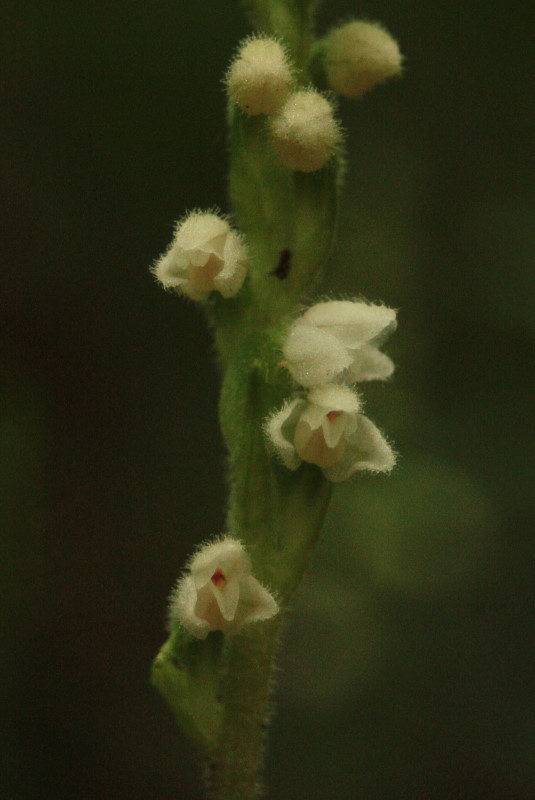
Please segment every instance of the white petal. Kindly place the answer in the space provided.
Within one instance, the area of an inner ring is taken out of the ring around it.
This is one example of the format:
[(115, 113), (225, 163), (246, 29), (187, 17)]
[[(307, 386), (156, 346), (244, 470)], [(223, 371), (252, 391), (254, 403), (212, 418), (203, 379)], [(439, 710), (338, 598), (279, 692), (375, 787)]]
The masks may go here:
[(300, 415), (301, 410), (306, 404), (304, 400), (298, 398), (291, 401), (287, 402), (280, 411), (274, 413), (267, 421), (265, 427), (265, 431), (269, 439), (271, 444), (274, 448), (286, 467), (292, 470), (297, 469), (301, 463), (293, 442), (295, 428)]
[(376, 347), (372, 345), (364, 345), (357, 350), (353, 351), (353, 360), (344, 377), (351, 383), (356, 382), (374, 380), (385, 380), (391, 376), (394, 370), (394, 365), (393, 361)]
[(283, 346), (283, 353), (288, 365), (288, 369), (297, 382), (303, 386), (310, 387), (331, 381), (340, 373), (350, 366), (352, 358), (346, 347), (328, 332), (308, 323), (303, 319), (299, 319), (291, 328)]
[(357, 430), (346, 438), (347, 445), (343, 460), (340, 463), (324, 469), (324, 473), (328, 480), (339, 482), (345, 480), (356, 471), (367, 470), (374, 472), (389, 472), (395, 464), (395, 457), (391, 448), (375, 425), (364, 415), (359, 415)]

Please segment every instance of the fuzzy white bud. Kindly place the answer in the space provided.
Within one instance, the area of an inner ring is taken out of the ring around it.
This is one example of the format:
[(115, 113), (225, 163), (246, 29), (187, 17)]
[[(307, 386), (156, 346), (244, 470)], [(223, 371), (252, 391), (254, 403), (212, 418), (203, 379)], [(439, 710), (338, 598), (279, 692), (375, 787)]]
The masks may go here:
[(231, 99), (245, 112), (250, 115), (271, 114), (278, 110), (288, 96), (292, 82), (292, 74), (284, 48), (277, 40), (267, 37), (245, 39), (230, 67), (226, 77), (227, 88)]
[(324, 39), (324, 65), (329, 84), (333, 90), (348, 98), (358, 98), (362, 96), (376, 85), (401, 73), (402, 57), (397, 43), (389, 33), (379, 24), (363, 21), (353, 21), (332, 30)]
[(195, 300), (205, 299), (212, 290), (218, 291), (225, 297), (233, 297), (242, 286), (246, 273), (247, 250), (239, 234), (231, 228), (226, 220), (213, 213), (192, 212), (184, 220), (177, 222), (174, 238), (166, 253), (156, 262), (152, 270), (158, 281), (167, 289), (175, 289)]
[(332, 105), (313, 88), (293, 93), (278, 113), (271, 120), (270, 131), (273, 148), (284, 165), (293, 170), (309, 173), (318, 170), (332, 157), (341, 138), (340, 128), (334, 117)]
[(279, 607), (272, 596), (251, 574), (251, 562), (241, 543), (229, 536), (201, 547), (190, 560), (187, 573), (179, 580), (170, 598), (169, 614), (171, 625), (177, 621), (197, 638), (204, 639), (210, 631), (221, 630), (228, 635), (237, 634), (244, 625), (257, 621), (266, 620), (278, 613)]

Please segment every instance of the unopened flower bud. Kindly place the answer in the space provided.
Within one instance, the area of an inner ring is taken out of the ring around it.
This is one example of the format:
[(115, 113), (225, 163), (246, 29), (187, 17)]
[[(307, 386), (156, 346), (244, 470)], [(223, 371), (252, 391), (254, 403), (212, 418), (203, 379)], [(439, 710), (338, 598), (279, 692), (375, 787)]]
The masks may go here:
[(307, 173), (318, 170), (332, 157), (341, 138), (341, 132), (338, 124), (334, 117), (331, 104), (314, 89), (299, 91), (291, 95), (277, 115), (272, 118), (270, 129), (272, 144), (281, 162), (290, 169)]
[(376, 85), (401, 73), (402, 57), (397, 43), (385, 29), (378, 24), (364, 21), (353, 21), (331, 31), (324, 39), (324, 65), (329, 84), (333, 90), (348, 98), (358, 98), (362, 96)]
[(292, 76), (285, 50), (279, 42), (269, 37), (259, 37), (245, 40), (230, 67), (226, 77), (226, 81), (230, 97), (245, 112), (251, 115), (270, 114), (278, 110), (287, 97), (292, 83)]

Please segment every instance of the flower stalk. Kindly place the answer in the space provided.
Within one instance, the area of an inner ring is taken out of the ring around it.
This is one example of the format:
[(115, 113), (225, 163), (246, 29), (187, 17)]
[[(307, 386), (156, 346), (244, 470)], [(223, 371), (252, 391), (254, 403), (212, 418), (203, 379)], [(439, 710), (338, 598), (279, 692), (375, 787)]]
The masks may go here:
[(182, 727), (209, 760), (207, 787), (213, 800), (253, 800), (257, 797), (276, 655), (285, 609), (312, 556), (334, 485), (359, 470), (389, 471), (396, 460), (388, 443), (362, 411), (362, 401), (354, 386), (357, 382), (389, 378), (393, 362), (378, 349), (395, 326), (394, 310), (350, 300), (320, 302), (301, 313), (325, 276), (327, 260), (333, 242), (344, 161), (343, 139), (332, 101), (313, 86), (308, 66), (317, 67), (320, 52), (329, 65), (329, 40), (316, 44), (312, 32), (313, 0), (250, 0), (250, 10), (260, 32), (241, 44), (227, 74), (231, 221), (215, 211), (190, 213), (177, 224), (171, 245), (152, 268), (163, 287), (201, 303), (213, 328), (222, 381), (218, 415), (229, 456), (229, 504), (225, 535), (198, 548), (170, 597), (169, 637), (154, 662), (152, 678)]

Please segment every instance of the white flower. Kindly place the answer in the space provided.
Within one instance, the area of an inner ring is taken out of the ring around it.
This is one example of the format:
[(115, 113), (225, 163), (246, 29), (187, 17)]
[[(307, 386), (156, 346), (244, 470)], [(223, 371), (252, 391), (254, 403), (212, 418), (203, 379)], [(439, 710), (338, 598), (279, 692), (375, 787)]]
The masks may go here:
[(279, 112), (271, 119), (270, 132), (273, 147), (281, 162), (290, 169), (307, 173), (318, 170), (332, 157), (341, 138), (340, 128), (334, 117), (331, 104), (314, 89), (300, 90), (291, 95)]
[(269, 441), (287, 468), (294, 470), (304, 461), (319, 466), (328, 480), (335, 482), (343, 481), (359, 470), (367, 470), (375, 472), (386, 472), (391, 470), (395, 462), (395, 457), (390, 447), (374, 424), (360, 412), (361, 406), (360, 399), (349, 387), (333, 384), (327, 384), (314, 388), (306, 398), (297, 398), (287, 403), (284, 407), (269, 418), (265, 427)]
[(226, 220), (213, 213), (192, 212), (184, 220), (177, 223), (173, 240), (166, 253), (162, 255), (153, 268), (153, 273), (165, 289), (175, 289), (196, 300), (205, 299), (211, 291), (217, 290), (225, 297), (233, 297), (242, 286), (246, 273), (245, 263), (247, 256), (247, 250), (239, 234), (231, 228)]
[(275, 615), (279, 609), (273, 597), (251, 574), (251, 562), (241, 543), (233, 538), (227, 537), (201, 547), (190, 561), (187, 574), (180, 579), (170, 598), (170, 622), (178, 621), (197, 638), (204, 639), (210, 631), (221, 630), (230, 636), (238, 633), (245, 624), (268, 619)]
[(297, 382), (306, 387), (338, 380), (348, 383), (378, 379), (383, 381), (393, 373), (394, 365), (390, 358), (377, 349), (397, 326), (395, 310), (379, 305), (349, 301), (328, 301), (311, 306), (291, 327), (283, 346), (283, 352), (288, 369)]
[(397, 42), (392, 37), (380, 24), (363, 21), (353, 21), (334, 29), (325, 37), (324, 60), (326, 75), (331, 88), (346, 98), (359, 98), (376, 85), (401, 73), (402, 59)]
[(292, 82), (292, 75), (284, 48), (278, 41), (268, 37), (248, 38), (241, 46), (236, 57), (229, 68), (226, 81), (230, 97), (247, 115), (272, 114), (283, 104), (290, 90)]

